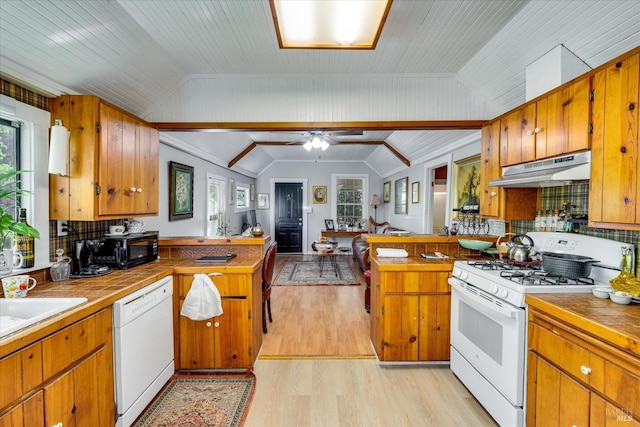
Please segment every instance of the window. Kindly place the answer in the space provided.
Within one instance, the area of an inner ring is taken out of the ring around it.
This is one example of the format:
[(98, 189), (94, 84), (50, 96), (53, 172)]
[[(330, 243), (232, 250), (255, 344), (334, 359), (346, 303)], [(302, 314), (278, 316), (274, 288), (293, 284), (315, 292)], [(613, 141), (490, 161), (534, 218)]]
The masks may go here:
[(365, 214), (365, 192), (367, 184), (366, 176), (335, 176), (335, 193), (336, 207), (337, 229), (344, 230), (348, 227), (352, 227), (358, 223)]
[(208, 194), (207, 213), (207, 236), (213, 237), (226, 235), (228, 228), (228, 221), (226, 217), (226, 179), (207, 174), (207, 190)]
[[(6, 174), (20, 169), (20, 128), (19, 123), (10, 121), (5, 119), (0, 119), (0, 174)], [(4, 199), (0, 201), (5, 209), (13, 207), (18, 207), (20, 203), (15, 204), (10, 200)], [(20, 185), (19, 180), (14, 182), (13, 186), (15, 187)], [(17, 211), (12, 213), (14, 218), (18, 218), (18, 213)], [(14, 188), (7, 188), (8, 192)]]

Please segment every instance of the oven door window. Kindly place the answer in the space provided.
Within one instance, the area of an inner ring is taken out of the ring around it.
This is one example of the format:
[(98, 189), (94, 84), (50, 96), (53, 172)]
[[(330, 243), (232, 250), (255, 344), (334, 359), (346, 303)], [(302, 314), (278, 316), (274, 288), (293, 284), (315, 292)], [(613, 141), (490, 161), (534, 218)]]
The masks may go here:
[(494, 303), (490, 295), (483, 295), (482, 291), (477, 290), (473, 293), (452, 283), (451, 316), (451, 345), (502, 394), (516, 406), (522, 406), (524, 397), (525, 336), (526, 332), (526, 319), (525, 310), (505, 303)]

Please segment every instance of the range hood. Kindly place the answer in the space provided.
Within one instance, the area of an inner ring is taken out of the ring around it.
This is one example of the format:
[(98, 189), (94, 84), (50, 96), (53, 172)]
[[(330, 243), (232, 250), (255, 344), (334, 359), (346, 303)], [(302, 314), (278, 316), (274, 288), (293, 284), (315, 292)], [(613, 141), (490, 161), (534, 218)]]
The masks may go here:
[(585, 151), (568, 155), (512, 166), (504, 167), (502, 177), (489, 182), (489, 186), (512, 188), (539, 187), (547, 187), (567, 185), (574, 181), (590, 179), (591, 167), (590, 169), (591, 157), (591, 151)]

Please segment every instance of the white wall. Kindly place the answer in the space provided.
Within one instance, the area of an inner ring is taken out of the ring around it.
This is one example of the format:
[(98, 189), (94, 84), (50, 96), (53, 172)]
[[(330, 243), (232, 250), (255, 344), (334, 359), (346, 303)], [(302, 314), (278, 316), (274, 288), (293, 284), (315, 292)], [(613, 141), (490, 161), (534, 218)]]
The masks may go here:
[[(161, 143), (160, 147), (159, 172), (159, 215), (151, 217), (136, 217), (135, 219), (144, 222), (146, 230), (158, 230), (161, 237), (174, 236), (206, 236), (207, 186), (206, 179), (207, 173), (235, 179), (236, 183), (255, 184), (256, 180), (211, 163)], [(193, 205), (194, 213), (193, 218), (175, 221), (169, 221), (169, 161), (177, 162), (194, 167), (194, 198)], [(241, 233), (241, 213), (233, 214), (234, 205), (227, 205), (227, 217), (231, 219), (231, 228), (230, 233)]]
[[(363, 162), (327, 162), (310, 160), (309, 162), (275, 162), (258, 177), (256, 187), (256, 193), (269, 193), (272, 204), (274, 196), (271, 192), (271, 183), (280, 180), (290, 182), (292, 178), (298, 178), (302, 183), (305, 179), (307, 183), (306, 193), (308, 205), (303, 208), (310, 208), (314, 211), (306, 213), (303, 218), (303, 225), (306, 229), (306, 233), (303, 237), (304, 252), (310, 251), (310, 243), (318, 239), (324, 226), (324, 219), (332, 218), (336, 221), (335, 214), (332, 210), (332, 201), (331, 174), (338, 174), (350, 175), (355, 174), (365, 174), (369, 176), (369, 194), (365, 195), (365, 199), (369, 201), (373, 193), (381, 195), (382, 181), (378, 174)], [(269, 210), (256, 210), (257, 221), (261, 223), (267, 234), (273, 235), (271, 209)], [(328, 193), (326, 204), (313, 204), (312, 187), (326, 184)], [(365, 205), (365, 217), (373, 216), (373, 207)], [(384, 217), (379, 206), (378, 211), (378, 221), (382, 221)]]

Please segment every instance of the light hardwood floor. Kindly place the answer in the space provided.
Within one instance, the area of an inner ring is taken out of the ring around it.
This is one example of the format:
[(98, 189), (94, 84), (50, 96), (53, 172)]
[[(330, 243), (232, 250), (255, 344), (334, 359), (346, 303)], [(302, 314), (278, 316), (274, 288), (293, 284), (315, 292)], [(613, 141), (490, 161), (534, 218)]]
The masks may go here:
[[(493, 420), (446, 366), (382, 366), (375, 360), (369, 341), (369, 316), (364, 309), (364, 277), (355, 265), (353, 269), (362, 286), (276, 286), (272, 292), (272, 306), (273, 322), (268, 324), (268, 333), (264, 335), (262, 351), (255, 367), (256, 389), (244, 427), (328, 426), (496, 426)], [(276, 261), (276, 274), (287, 259), (301, 259), (309, 256), (278, 255)]]

